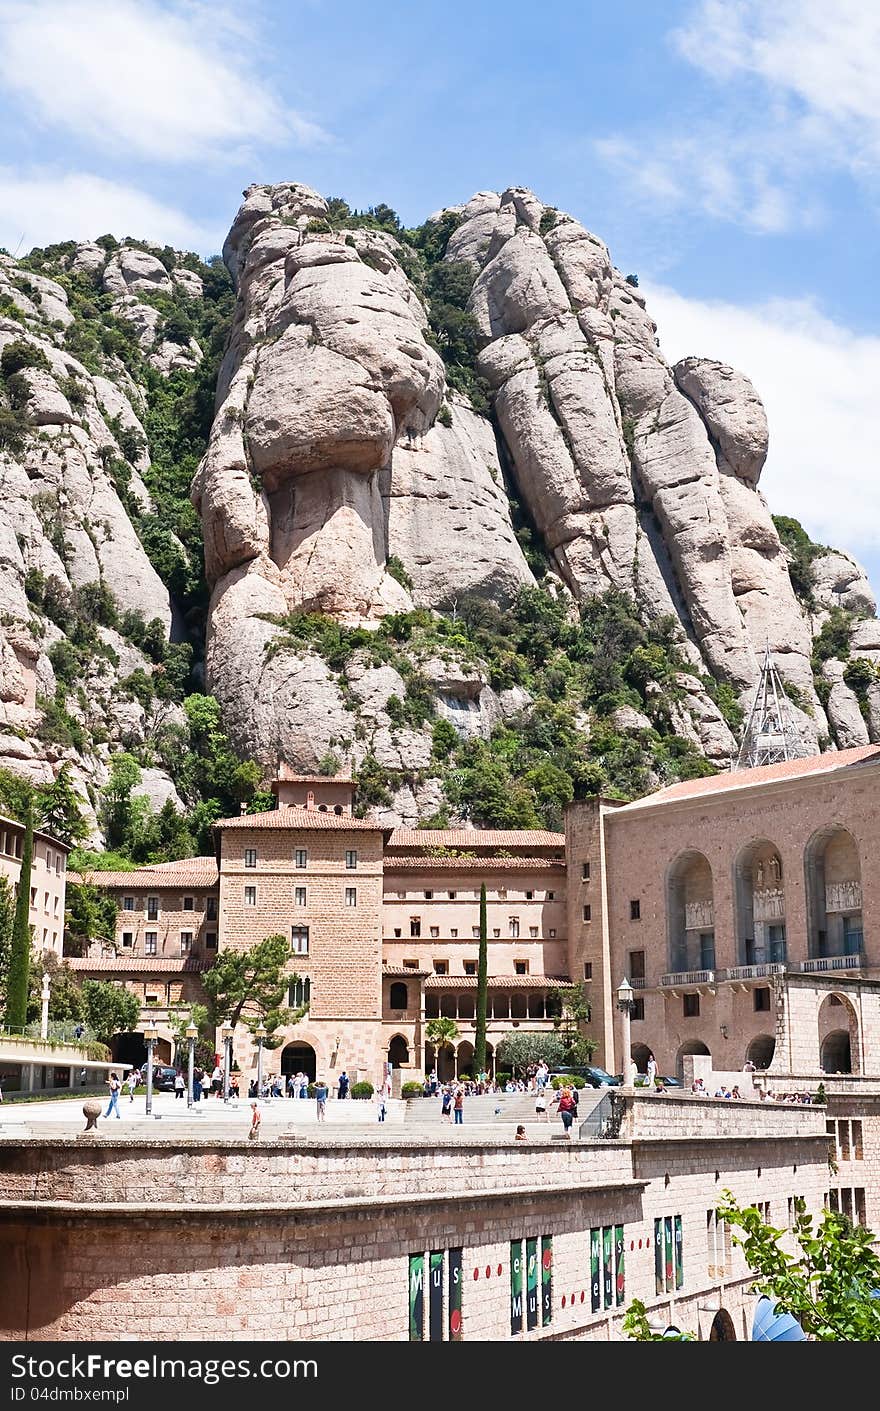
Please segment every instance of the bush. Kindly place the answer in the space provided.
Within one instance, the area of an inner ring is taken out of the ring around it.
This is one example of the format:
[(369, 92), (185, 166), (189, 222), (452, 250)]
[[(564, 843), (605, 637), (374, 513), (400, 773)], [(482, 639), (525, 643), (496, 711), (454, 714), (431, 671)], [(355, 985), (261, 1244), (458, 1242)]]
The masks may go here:
[(580, 1089), (586, 1088), (586, 1082), (584, 1078), (579, 1075), (572, 1074), (568, 1075), (554, 1075), (551, 1079), (551, 1086), (556, 1090), (560, 1090), (565, 1087)]
[(49, 371), (49, 364), (41, 348), (23, 339), (15, 339), (4, 347), (0, 360), (0, 371), (5, 379), (19, 373), (22, 369), (30, 367), (46, 371)]
[(354, 1099), (368, 1099), (372, 1097), (374, 1092), (373, 1084), (363, 1081), (354, 1084), (351, 1088), (351, 1097)]
[[(403, 1084), (401, 1092), (403, 1098), (411, 1098), (422, 1097), (424, 1094), (423, 1084), (411, 1081)], [(367, 1084), (363, 1086), (371, 1086)]]

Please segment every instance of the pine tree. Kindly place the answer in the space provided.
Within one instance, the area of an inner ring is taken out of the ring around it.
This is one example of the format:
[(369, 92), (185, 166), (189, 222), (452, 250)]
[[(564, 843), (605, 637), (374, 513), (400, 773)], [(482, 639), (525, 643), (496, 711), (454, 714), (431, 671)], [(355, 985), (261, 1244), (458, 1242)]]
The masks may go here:
[(480, 928), (477, 997), (474, 1055), (474, 1072), (476, 1078), (486, 1069), (487, 988), (487, 919), (486, 886), (482, 883), (480, 897)]
[(73, 787), (69, 763), (65, 763), (53, 783), (38, 791), (38, 807), (41, 817), (41, 825), (44, 830), (60, 841), (73, 846), (88, 837), (88, 828), (80, 808), (80, 800)]
[(26, 1024), (31, 944), (31, 932), (29, 919), (33, 841), (33, 814), (30, 802), (26, 810), (24, 839), (12, 937), (7, 984), (5, 1024), (11, 1028), (22, 1027)]

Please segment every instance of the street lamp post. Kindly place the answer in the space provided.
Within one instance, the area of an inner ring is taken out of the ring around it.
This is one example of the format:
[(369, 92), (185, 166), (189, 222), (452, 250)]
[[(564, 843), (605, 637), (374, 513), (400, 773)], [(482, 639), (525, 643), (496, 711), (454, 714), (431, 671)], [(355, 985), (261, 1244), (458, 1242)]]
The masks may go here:
[(257, 1098), (262, 1097), (263, 1057), (263, 1044), (268, 1032), (261, 1021), (253, 1033), (257, 1043)]
[(193, 1107), (194, 1063), (194, 1051), (198, 1030), (191, 1021), (186, 1029), (185, 1034), (188, 1045), (188, 1072), (187, 1103), (188, 1109)]
[(146, 1103), (145, 1110), (146, 1115), (150, 1116), (152, 1112), (153, 1084), (153, 1062), (154, 1046), (158, 1037), (158, 1031), (152, 1024), (144, 1029), (144, 1038), (147, 1049)]
[(228, 1023), (221, 1028), (221, 1036), (224, 1046), (223, 1098), (224, 1102), (228, 1104), (231, 1067), (231, 1056), (233, 1029)]
[(632, 1065), (631, 1052), (631, 1015), (634, 1002), (634, 990), (625, 976), (617, 991), (617, 1006), (622, 1016), (622, 1038), (623, 1060), (622, 1087), (628, 1091), (632, 1091), (631, 1070)]

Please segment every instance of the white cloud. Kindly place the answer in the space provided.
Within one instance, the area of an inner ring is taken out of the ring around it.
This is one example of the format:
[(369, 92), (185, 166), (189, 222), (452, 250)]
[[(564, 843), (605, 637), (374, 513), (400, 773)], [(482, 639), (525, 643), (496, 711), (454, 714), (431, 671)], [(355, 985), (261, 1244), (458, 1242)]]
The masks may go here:
[(174, 162), (240, 154), (254, 145), (293, 142), (306, 147), (327, 139), (320, 127), (286, 106), (246, 64), (247, 36), (220, 8), (183, 3), (163, 4), (145, 0), (0, 0), (0, 84), (19, 100), (28, 118), (70, 132), (92, 144), (137, 158)]
[(86, 173), (55, 175), (45, 170), (24, 175), (0, 166), (0, 244), (14, 254), (25, 254), (31, 247), (72, 239), (89, 239), (101, 234), (130, 235), (204, 253), (218, 252), (223, 240), (222, 232), (202, 226), (178, 210), (160, 202), (140, 190)]
[(672, 362), (690, 354), (714, 358), (731, 364), (751, 378), (766, 407), (770, 430), (770, 450), (760, 486), (773, 511), (798, 517), (814, 538), (868, 559), (875, 570), (878, 565), (878, 526), (880, 522), (880, 462), (876, 432), (876, 400), (880, 377), (880, 338), (860, 334), (826, 317), (809, 300), (775, 300), (753, 307), (685, 298), (672, 289), (642, 282), (650, 311), (657, 321), (664, 355)]
[(668, 36), (674, 50), (713, 84), (708, 94), (684, 88), (686, 116), (673, 128), (647, 128), (636, 135), (615, 134), (594, 144), (600, 158), (629, 178), (636, 191), (665, 211), (699, 209), (715, 219), (734, 222), (761, 233), (777, 233), (815, 222), (822, 210), (816, 187), (828, 175), (841, 170), (876, 191), (880, 169), (880, 4), (871, 0), (698, 0), (687, 23)]

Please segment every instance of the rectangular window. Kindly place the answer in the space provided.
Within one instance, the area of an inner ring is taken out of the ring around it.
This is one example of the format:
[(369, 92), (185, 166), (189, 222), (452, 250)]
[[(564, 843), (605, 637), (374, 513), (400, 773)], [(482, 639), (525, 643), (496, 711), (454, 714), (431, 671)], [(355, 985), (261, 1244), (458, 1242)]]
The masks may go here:
[(492, 933), (493, 938), (500, 938), (500, 928), (493, 928)]
[(419, 937), (421, 933), (420, 921), (420, 917), (410, 917), (410, 937)]
[(345, 865), (347, 870), (353, 870), (357, 868), (358, 864), (358, 854), (356, 850), (347, 850), (345, 854)]
[(30, 890), (31, 894), (30, 901), (30, 906), (32, 909), (36, 909), (37, 888), (32, 886)]
[(553, 901), (555, 898), (555, 891), (546, 891), (546, 899), (549, 901)]
[(724, 1220), (719, 1218), (715, 1209), (706, 1211), (707, 1247), (707, 1274), (710, 1280), (728, 1278), (732, 1275), (732, 1242), (730, 1228)]
[(257, 892), (255, 886), (246, 886), (244, 889), (244, 904), (247, 906), (255, 906)]
[(44, 894), (44, 912), (48, 913), (50, 909), (50, 895), (47, 890)]
[(122, 932), (122, 946), (125, 948), (131, 948), (133, 945), (133, 931)]
[(852, 1120), (852, 1158), (859, 1161), (863, 1159), (863, 1148), (862, 1125), (861, 1120)]
[(207, 932), (205, 938), (205, 944), (206, 950), (217, 950), (217, 932)]
[(184, 896), (183, 901), (183, 911), (194, 911), (194, 898), (191, 896)]
[(346, 907), (357, 907), (357, 887), (345, 887), (345, 903)]
[(528, 960), (514, 960), (514, 973), (518, 975), (528, 975), (529, 971), (529, 964)]
[(591, 1299), (591, 1309), (595, 1312), (620, 1306), (625, 1298), (624, 1231), (623, 1225), (614, 1226), (592, 1227), (589, 1233)]
[(591, 922), (591, 904), (583, 905), (582, 916), (583, 921), (587, 923)]
[(205, 920), (216, 920), (217, 916), (217, 900), (216, 896), (208, 895), (205, 901)]
[(304, 886), (296, 886), (294, 889), (294, 905), (304, 907), (307, 905), (307, 888)]
[(424, 898), (428, 900), (433, 899), (433, 890), (424, 890)]
[(448, 961), (444, 959), (436, 959), (432, 961), (434, 973), (438, 975), (448, 975)]
[(308, 851), (304, 848), (296, 849), (294, 855), (295, 866), (299, 869), (304, 869), (307, 867), (308, 859)]
[(456, 899), (458, 893), (454, 890), (450, 890), (448, 893), (448, 898), (452, 900)]
[(134, 911), (134, 896), (123, 896), (123, 911)]
[(771, 1008), (770, 999), (770, 991), (768, 987), (758, 987), (753, 992), (753, 1004), (755, 1012), (769, 1012)]
[(715, 970), (715, 939), (714, 932), (700, 933), (699, 939), (700, 951), (700, 968), (704, 970)]
[(402, 963), (403, 967), (407, 969), (417, 970), (419, 967), (419, 963), (417, 959), (404, 959)]
[(530, 938), (538, 938), (539, 932), (539, 928), (536, 926), (529, 926), (529, 934)]
[(582, 881), (590, 881), (590, 871), (591, 865), (589, 861), (582, 862)]
[(536, 1237), (526, 1239), (525, 1243), (526, 1287), (526, 1327), (530, 1330), (538, 1326), (538, 1241)]
[(583, 976), (584, 980), (592, 980), (592, 971), (593, 967), (591, 962), (585, 962), (583, 965)]
[(669, 1216), (654, 1219), (655, 1282), (655, 1292), (659, 1295), (672, 1292), (683, 1287), (683, 1240), (681, 1215)]
[(433, 926), (433, 925), (429, 927), (429, 933), (431, 938), (439, 938), (440, 931), (438, 926)]
[(47, 848), (46, 855), (46, 864), (47, 870), (51, 870), (53, 863), (53, 856), (51, 850)]
[(153, 931), (146, 931), (144, 941), (144, 955), (157, 955), (157, 932)]
[(254, 868), (257, 864), (257, 850), (252, 848), (244, 849), (244, 866), (247, 868)]
[(683, 1017), (687, 1018), (692, 1017), (699, 1017), (700, 1013), (700, 998), (699, 994), (685, 994), (683, 997)]
[(479, 926), (473, 926), (472, 929), (472, 936), (475, 940), (480, 938), (480, 930)]
[[(463, 1328), (462, 1307), (463, 1273), (462, 1248), (454, 1248), (447, 1251), (433, 1250), (427, 1253), (409, 1254), (409, 1341), (461, 1341)], [(426, 1270), (427, 1274), (427, 1301), (425, 1297)]]
[(473, 961), (464, 961), (463, 963), (464, 975), (474, 976), (477, 975), (477, 962)]
[(533, 890), (525, 890), (525, 898), (529, 900), (533, 899), (534, 895)]
[(450, 937), (454, 939), (458, 937), (458, 929), (453, 927), (454, 928), (450, 928)]
[(630, 902), (630, 920), (640, 920), (640, 899), (632, 899)]
[(519, 938), (520, 930), (519, 921), (519, 917), (511, 917), (509, 920), (509, 938)]
[(309, 1004), (311, 996), (311, 982), (309, 977), (297, 977), (289, 986), (288, 1004), (290, 1008), (300, 1009)]
[(191, 952), (192, 946), (193, 933), (189, 931), (182, 931), (180, 934), (180, 949), (181, 955), (187, 955)]
[(644, 1021), (645, 1014), (643, 997), (638, 997), (632, 1002), (631, 1021)]
[(159, 913), (159, 898), (156, 896), (148, 896), (146, 909), (147, 919), (152, 921), (158, 919)]
[(630, 950), (628, 954), (629, 971), (627, 976), (632, 980), (636, 979), (645, 980), (645, 958), (646, 954), (644, 950)]
[(548, 933), (549, 938), (555, 938), (557, 933), (555, 928), (549, 928)]
[(393, 934), (395, 938), (400, 938), (402, 934), (402, 930), (399, 926), (393, 929)]
[(309, 926), (296, 925), (291, 927), (291, 953), (299, 955), (307, 955), (309, 952)]

